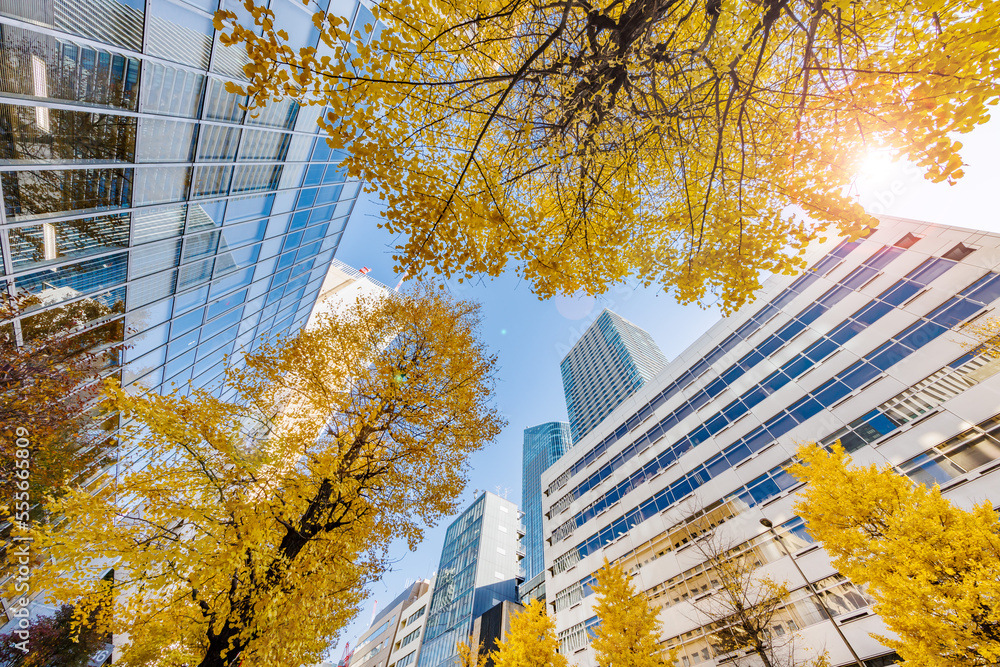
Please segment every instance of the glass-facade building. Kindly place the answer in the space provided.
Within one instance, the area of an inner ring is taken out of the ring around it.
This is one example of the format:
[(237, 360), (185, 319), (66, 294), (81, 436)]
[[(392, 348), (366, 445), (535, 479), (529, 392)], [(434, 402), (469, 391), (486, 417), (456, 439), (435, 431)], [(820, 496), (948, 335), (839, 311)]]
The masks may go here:
[[(677, 648), (677, 666), (727, 664), (732, 659), (717, 622), (706, 626), (697, 605), (716, 591), (718, 579), (696, 543), (713, 536), (731, 554), (744, 554), (776, 580), (785, 580), (790, 592), (771, 622), (772, 637), (799, 635), (798, 649), (829, 652), (832, 665), (864, 663), (865, 667), (893, 665), (899, 658), (872, 636), (885, 631), (866, 593), (835, 571), (793, 510), (798, 482), (787, 471), (799, 443), (840, 441), (859, 465), (887, 465), (919, 484), (939, 485), (945, 497), (963, 507), (985, 500), (1000, 504), (1000, 361), (980, 351), (963, 327), (1000, 305), (1000, 235), (885, 217), (876, 231), (866, 239), (819, 244), (802, 276), (772, 276), (752, 303), (719, 322), (659, 375), (636, 392), (627, 407), (612, 414), (542, 475), (548, 601), (555, 614), (562, 651), (582, 667), (596, 664), (589, 642), (596, 620), (591, 582), (606, 558), (621, 565), (661, 616), (663, 649)], [(789, 553), (759, 523), (770, 520)], [(820, 605), (826, 606), (842, 633), (828, 621)]]
[[(35, 318), (48, 309), (72, 308), (85, 313), (104, 344), (127, 343), (123, 358), (116, 359), (124, 385), (164, 391), (176, 386), (215, 387), (226, 367), (268, 337), (300, 328), (309, 316), (360, 189), (360, 183), (346, 181), (338, 165), (344, 155), (329, 148), (316, 122), (321, 110), (284, 101), (250, 115), (239, 108), (244, 98), (225, 92), (226, 81), (241, 79), (245, 55), (221, 45), (211, 23), (221, 0), (0, 0), (0, 191), (0, 291), (30, 300), (18, 319), (2, 323), (19, 344), (39, 332)], [(270, 5), (297, 47), (318, 42), (310, 11), (294, 0), (271, 0)], [(361, 23), (372, 23), (370, 11), (355, 0), (334, 0), (329, 10)], [(111, 481), (115, 465), (100, 478), (83, 481), (94, 490)], [(225, 0), (224, 8), (246, 15), (241, 2)]]
[(583, 437), (640, 387), (657, 375), (667, 364), (667, 360), (648, 332), (608, 310), (604, 310), (571, 349), (561, 363), (561, 372), (573, 443)]
[(521, 579), (520, 562), (523, 555), (520, 543), (522, 529), (517, 505), (490, 492), (485, 492), (447, 528), (422, 645), (417, 664), (421, 667), (443, 667), (457, 664), (457, 644), (461, 641), (467, 642), (473, 628), (474, 620), (502, 601), (517, 601), (517, 586)]
[(564, 422), (548, 422), (524, 430), (523, 441), (522, 498), (523, 521), (525, 534), (523, 541), (525, 555), (523, 566), (525, 588), (532, 588), (528, 582), (538, 576), (544, 574), (544, 543), (542, 521), (542, 500), (541, 475), (570, 448), (571, 444), (569, 424)]

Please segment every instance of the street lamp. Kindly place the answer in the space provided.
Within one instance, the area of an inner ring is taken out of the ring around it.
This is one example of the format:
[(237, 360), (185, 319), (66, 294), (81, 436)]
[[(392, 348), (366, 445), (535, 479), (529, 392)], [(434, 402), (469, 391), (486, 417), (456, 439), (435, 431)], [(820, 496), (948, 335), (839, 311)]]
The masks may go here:
[(788, 556), (798, 573), (806, 583), (807, 587), (816, 599), (825, 616), (831, 623), (839, 636), (850, 652), (858, 667), (864, 667), (864, 664), (851, 645), (827, 608), (823, 600), (808, 577), (806, 577), (795, 559), (785, 545), (780, 535), (774, 530), (772, 522), (766, 518), (762, 518), (759, 523), (768, 529), (778, 544), (783, 554)]

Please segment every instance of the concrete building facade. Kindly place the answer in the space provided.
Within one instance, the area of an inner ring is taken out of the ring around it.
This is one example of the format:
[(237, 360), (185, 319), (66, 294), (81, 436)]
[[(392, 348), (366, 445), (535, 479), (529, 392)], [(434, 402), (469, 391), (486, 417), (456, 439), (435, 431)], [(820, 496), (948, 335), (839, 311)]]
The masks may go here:
[[(1000, 298), (1000, 235), (887, 217), (871, 236), (852, 242), (829, 241), (812, 251), (809, 269), (798, 277), (772, 276), (753, 302), (714, 326), (655, 379), (634, 393), (543, 474), (548, 601), (555, 614), (562, 652), (578, 667), (595, 665), (588, 638), (597, 622), (590, 583), (605, 557), (622, 565), (658, 612), (665, 628), (662, 647), (679, 649), (678, 666), (721, 664), (734, 658), (718, 644), (714, 628), (697, 622), (696, 602), (712, 595), (716, 584), (697, 543), (712, 535), (757, 558), (761, 573), (788, 584), (790, 593), (771, 630), (775, 636), (798, 633), (800, 646), (828, 650), (833, 665), (863, 664), (867, 667), (895, 664), (896, 656), (870, 636), (885, 630), (864, 592), (833, 570), (821, 545), (815, 544), (791, 509), (799, 483), (786, 472), (798, 442), (842, 443), (859, 464), (889, 464), (918, 483), (940, 484), (946, 497), (963, 506), (1000, 497), (1000, 362), (974, 352), (962, 327), (994, 310)], [(772, 522), (781, 544), (760, 520)]]

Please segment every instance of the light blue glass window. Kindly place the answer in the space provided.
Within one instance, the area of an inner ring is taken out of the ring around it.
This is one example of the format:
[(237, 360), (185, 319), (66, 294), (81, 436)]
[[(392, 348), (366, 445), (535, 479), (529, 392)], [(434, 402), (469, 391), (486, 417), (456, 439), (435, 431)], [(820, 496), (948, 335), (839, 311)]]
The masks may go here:
[(180, 316), (174, 318), (171, 325), (171, 338), (175, 339), (181, 335), (201, 325), (205, 309), (206, 308), (202, 307)]
[(212, 296), (220, 295), (230, 291), (250, 284), (253, 274), (253, 267), (249, 267), (240, 271), (230, 274), (223, 278), (214, 281), (212, 285)]
[[(127, 385), (147, 375), (162, 365), (165, 359), (166, 348), (162, 347), (126, 364), (123, 370), (122, 383)], [(156, 374), (148, 380), (143, 383), (152, 381), (154, 385), (159, 383), (161, 375)]]
[(308, 209), (303, 211), (299, 211), (293, 215), (287, 230), (291, 231), (297, 230), (307, 226), (311, 213)]
[(318, 192), (318, 188), (311, 188), (307, 189), (304, 189), (300, 192), (296, 206), (297, 209), (311, 207), (315, 201), (316, 196)]
[(276, 193), (274, 201), (272, 205), (271, 214), (285, 213), (292, 210), (297, 196), (296, 191), (284, 191), (282, 192)]
[(140, 310), (134, 310), (126, 314), (126, 336), (130, 336), (141, 332), (146, 329), (168, 321), (170, 318), (172, 306), (172, 299), (166, 299), (148, 307)]
[(146, 329), (141, 333), (126, 340), (127, 348), (125, 351), (125, 357), (126, 361), (131, 361), (140, 357), (158, 347), (167, 343), (169, 327), (169, 323), (164, 323), (155, 327)]
[(247, 294), (247, 289), (243, 289), (238, 292), (229, 295), (216, 301), (208, 307), (208, 319), (210, 320), (218, 316), (245, 301)]
[(185, 334), (171, 341), (168, 346), (168, 358), (173, 358), (190, 350), (194, 350), (198, 342), (200, 331), (197, 329), (187, 334)]
[(208, 285), (179, 295), (175, 298), (175, 304), (174, 313), (175, 317), (180, 313), (184, 312), (189, 309), (200, 305), (204, 305), (208, 296)]
[(233, 337), (235, 338), (235, 325), (237, 325), (242, 314), (242, 309), (238, 308), (204, 325), (202, 329), (202, 341), (205, 341), (231, 326), (234, 326), (234, 333)]
[(183, 258), (184, 262), (195, 259), (215, 254), (218, 248), (219, 240), (221, 236), (221, 230), (215, 229), (211, 231), (189, 236), (185, 239), (184, 251)]
[(176, 269), (164, 272), (150, 275), (140, 279), (132, 281), (128, 287), (128, 303), (130, 309), (139, 307), (171, 295), (174, 291), (176, 284)]
[(236, 248), (249, 243), (261, 241), (264, 237), (268, 222), (266, 218), (261, 220), (242, 223), (229, 226), (224, 229), (223, 236), (226, 245), (230, 248)]
[(294, 250), (285, 253), (279, 257), (277, 266), (276, 268), (279, 272), (283, 269), (285, 269), (293, 264), (295, 256), (295, 251)]
[(160, 207), (141, 209), (132, 214), (132, 239), (133, 245), (137, 245), (182, 234), (187, 210), (187, 205)]
[[(330, 157), (332, 150), (323, 136), (316, 143), (313, 152), (311, 162), (326, 162)], [(316, 184), (322, 177), (322, 168), (317, 177)]]
[[(285, 160), (292, 162), (308, 160), (315, 139), (312, 136), (297, 134), (292, 137)], [(302, 115), (302, 109), (299, 114)]]
[(174, 376), (186, 369), (190, 372), (190, 366), (192, 366), (195, 360), (196, 349), (191, 349), (180, 356), (166, 363), (164, 374), (167, 378), (173, 380)]
[(275, 195), (263, 195), (265, 196), (241, 197), (230, 199), (225, 219), (227, 225), (231, 223), (265, 216), (269, 213), (271, 204)]
[(177, 289), (182, 290), (208, 280), (212, 274), (214, 259), (211, 258), (190, 264), (181, 267), (178, 276), (178, 282)]
[(337, 201), (342, 190), (342, 186), (336, 185), (331, 185), (320, 188), (316, 198), (315, 204), (318, 205), (325, 204)]

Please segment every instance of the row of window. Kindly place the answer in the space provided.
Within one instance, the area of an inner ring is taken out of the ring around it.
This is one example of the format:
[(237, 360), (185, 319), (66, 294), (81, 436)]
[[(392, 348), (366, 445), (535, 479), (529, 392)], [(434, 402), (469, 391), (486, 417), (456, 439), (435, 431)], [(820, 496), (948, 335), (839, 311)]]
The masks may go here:
[[(749, 390), (673, 444), (660, 458), (669, 462), (720, 432), (747, 414), (762, 400), (807, 371), (908, 299), (954, 265), (952, 261), (941, 259), (929, 259), (865, 306)], [(697, 394), (640, 436), (629, 446), (558, 501), (554, 506), (562, 508), (600, 484), (622, 465), (647, 448), (688, 416), (716, 397), (752, 368), (803, 332), (813, 321), (871, 278), (902, 251), (896, 248), (883, 248), (821, 297)], [(625, 494), (612, 491), (579, 512), (574, 518), (577, 527)], [(630, 488), (630, 481), (625, 481), (619, 487)]]
[[(564, 571), (574, 562), (598, 550), (628, 531), (629, 527), (642, 522), (684, 498), (711, 479), (739, 464), (775, 441), (790, 430), (869, 382), (887, 369), (938, 337), (950, 328), (966, 320), (1000, 296), (1000, 275), (988, 273), (927, 315), (799, 400), (693, 471), (683, 475), (672, 484), (606, 527), (554, 561), (553, 573)], [(641, 470), (642, 481), (654, 478), (677, 460), (677, 456), (671, 456), (669, 460), (654, 459)], [(671, 454), (671, 449), (660, 456)]]
[[(849, 426), (818, 441), (828, 447), (838, 440), (851, 453), (896, 430), (900, 427), (957, 395), (953, 387), (958, 386), (967, 389), (1000, 371), (1000, 365), (987, 366), (989, 358), (982, 354), (963, 356), (882, 404)], [(996, 415), (973, 428), (897, 466), (897, 470), (917, 482), (927, 484), (944, 484), (1000, 458), (1000, 449), (996, 445), (1000, 429), (1000, 415)], [(745, 510), (769, 500), (795, 484), (784, 470), (793, 462), (787, 460), (722, 498), (701, 509), (667, 534), (664, 547), (653, 545), (665, 541), (657, 537), (651, 541), (652, 555), (643, 565), (687, 544), (698, 535), (713, 529)], [(556, 595), (556, 604), (574, 604), (565, 600), (582, 599), (586, 585), (594, 579), (591, 574)], [(921, 409), (901, 419), (887, 417), (893, 407), (916, 396), (922, 396)], [(865, 434), (857, 439), (841, 439), (846, 432)], [(626, 553), (618, 560), (625, 563), (630, 557)], [(864, 427), (862, 423), (879, 426)]]

